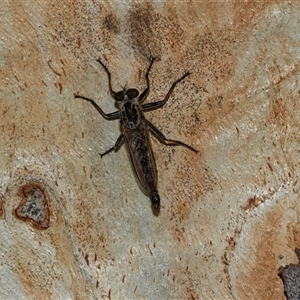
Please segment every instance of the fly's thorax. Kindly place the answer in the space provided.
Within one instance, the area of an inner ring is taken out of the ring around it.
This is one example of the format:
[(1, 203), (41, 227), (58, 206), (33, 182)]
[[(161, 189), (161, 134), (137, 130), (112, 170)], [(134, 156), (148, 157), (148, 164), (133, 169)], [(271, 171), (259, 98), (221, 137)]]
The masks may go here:
[(125, 125), (128, 129), (136, 129), (140, 124), (144, 116), (142, 112), (142, 110), (137, 98), (131, 99), (129, 99), (125, 96), (123, 103), (120, 105), (119, 103), (120, 115), (120, 119), (121, 123)]

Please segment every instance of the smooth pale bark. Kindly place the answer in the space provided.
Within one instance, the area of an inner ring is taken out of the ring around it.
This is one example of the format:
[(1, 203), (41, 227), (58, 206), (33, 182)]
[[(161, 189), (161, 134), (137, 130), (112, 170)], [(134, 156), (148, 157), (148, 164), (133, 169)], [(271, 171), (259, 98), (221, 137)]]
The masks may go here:
[[(299, 134), (300, 108), (299, 57), (300, 41), (299, 28), (300, 4), (296, 1), (282, 3), (210, 3), (198, 1), (115, 1), (2, 1), (0, 11), (0, 132), (0, 299), (285, 299), (282, 282), (278, 275), (278, 267), (298, 262), (293, 248), (300, 247), (299, 204)], [(106, 113), (115, 111), (116, 107), (109, 93), (107, 75), (95, 60), (101, 57), (111, 72), (113, 89), (118, 91), (125, 87), (137, 88), (141, 92), (146, 87), (145, 72), (152, 56), (157, 57), (150, 74), (150, 92), (147, 102), (162, 100), (173, 82), (188, 71), (192, 74), (178, 84), (164, 108), (145, 114), (168, 138), (180, 140), (199, 150), (197, 154), (182, 147), (167, 147), (152, 137), (158, 172), (158, 187), (161, 198), (161, 214), (157, 217), (152, 214), (150, 199), (138, 188), (124, 147), (101, 158), (99, 154), (112, 147), (119, 135), (118, 121), (107, 121), (87, 102), (74, 98), (74, 92), (94, 99)]]

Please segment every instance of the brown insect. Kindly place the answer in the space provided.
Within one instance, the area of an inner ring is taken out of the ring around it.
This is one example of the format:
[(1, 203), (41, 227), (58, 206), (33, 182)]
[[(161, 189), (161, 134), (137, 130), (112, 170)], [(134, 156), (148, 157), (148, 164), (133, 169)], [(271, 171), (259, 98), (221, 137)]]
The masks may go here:
[(151, 141), (149, 135), (149, 128), (159, 141), (167, 145), (174, 146), (183, 146), (197, 153), (198, 151), (192, 147), (180, 141), (168, 139), (150, 122), (146, 119), (143, 112), (157, 109), (165, 105), (171, 94), (177, 84), (191, 73), (188, 72), (174, 82), (163, 100), (155, 102), (143, 104), (149, 93), (149, 73), (155, 59), (153, 57), (145, 75), (147, 85), (146, 89), (139, 95), (139, 91), (133, 88), (125, 89), (118, 92), (113, 91), (111, 83), (111, 74), (108, 69), (100, 59), (97, 60), (107, 73), (108, 77), (109, 90), (112, 97), (116, 102), (118, 111), (106, 114), (98, 105), (94, 100), (80, 95), (75, 95), (75, 98), (79, 98), (90, 102), (105, 119), (109, 120), (120, 119), (120, 124), (121, 134), (118, 138), (114, 146), (101, 154), (101, 158), (112, 151), (116, 151), (124, 141), (125, 141), (134, 173), (140, 186), (145, 194), (150, 197), (152, 204), (152, 210), (155, 216), (159, 215), (160, 207), (160, 198), (157, 189), (157, 170), (152, 148)]

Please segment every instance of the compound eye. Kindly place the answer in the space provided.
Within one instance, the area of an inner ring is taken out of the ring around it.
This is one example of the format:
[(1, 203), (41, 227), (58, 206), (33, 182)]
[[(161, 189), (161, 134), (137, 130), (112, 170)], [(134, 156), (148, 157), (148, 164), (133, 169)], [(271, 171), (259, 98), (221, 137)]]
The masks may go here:
[(120, 91), (116, 93), (115, 96), (115, 100), (118, 101), (123, 101), (124, 99), (124, 92), (122, 91)]
[(131, 99), (135, 98), (139, 95), (139, 91), (136, 89), (128, 89), (126, 92), (126, 94), (130, 100)]

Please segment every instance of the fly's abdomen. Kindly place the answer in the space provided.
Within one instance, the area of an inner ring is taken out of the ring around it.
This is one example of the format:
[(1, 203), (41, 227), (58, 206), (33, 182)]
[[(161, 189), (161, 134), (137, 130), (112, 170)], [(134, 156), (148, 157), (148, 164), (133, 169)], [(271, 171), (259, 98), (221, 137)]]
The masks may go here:
[(151, 142), (149, 138), (149, 134), (145, 122), (141, 122), (137, 129), (131, 130), (122, 125), (122, 131), (125, 137), (127, 147), (132, 165), (137, 179), (139, 183), (144, 190), (148, 195), (155, 191), (157, 187), (157, 171), (155, 162), (153, 154)]

